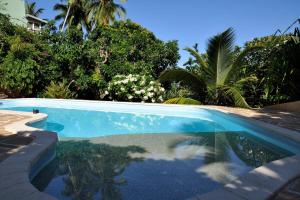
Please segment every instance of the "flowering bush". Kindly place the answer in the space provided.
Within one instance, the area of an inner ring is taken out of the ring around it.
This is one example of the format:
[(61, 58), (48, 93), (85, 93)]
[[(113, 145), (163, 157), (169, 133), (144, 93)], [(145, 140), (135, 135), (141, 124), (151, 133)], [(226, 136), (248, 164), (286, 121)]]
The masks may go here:
[(151, 103), (158, 102), (162, 102), (163, 100), (162, 96), (165, 92), (165, 90), (160, 83), (154, 80), (151, 76), (143, 75), (134, 75), (130, 74), (128, 75), (117, 75), (109, 82), (108, 89), (105, 94), (111, 96), (109, 97), (115, 100), (128, 101), (153, 102)]

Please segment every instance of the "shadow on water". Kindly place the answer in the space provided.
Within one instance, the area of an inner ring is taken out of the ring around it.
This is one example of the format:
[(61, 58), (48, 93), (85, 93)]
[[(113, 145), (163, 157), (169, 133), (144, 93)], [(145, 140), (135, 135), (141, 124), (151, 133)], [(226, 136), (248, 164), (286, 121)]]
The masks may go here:
[(214, 190), (235, 177), (265, 163), (290, 155), (290, 154), (245, 134), (236, 132), (232, 133), (209, 133), (193, 134), (147, 135), (114, 136), (114, 141), (123, 143), (123, 145), (117, 144), (103, 143), (103, 137), (98, 144), (87, 140), (59, 141), (57, 149), (57, 158), (38, 175), (33, 182), (38, 189), (63, 200), (70, 199), (185, 199)]
[[(145, 153), (144, 149), (137, 146), (119, 147), (115, 147), (105, 144), (93, 144), (88, 141), (63, 141), (58, 143), (57, 152), (57, 158), (40, 173), (35, 179), (33, 183), (38, 189), (43, 191), (49, 182), (55, 177), (62, 176), (64, 188), (59, 188), (62, 196), (69, 197), (72, 199), (93, 199), (97, 193), (104, 199), (121, 199), (121, 194), (118, 187), (122, 185), (126, 184), (126, 180), (121, 177), (119, 177), (130, 163), (142, 161), (142, 158), (134, 158), (130, 157), (129, 153)], [(42, 176), (44, 178), (38, 178)]]

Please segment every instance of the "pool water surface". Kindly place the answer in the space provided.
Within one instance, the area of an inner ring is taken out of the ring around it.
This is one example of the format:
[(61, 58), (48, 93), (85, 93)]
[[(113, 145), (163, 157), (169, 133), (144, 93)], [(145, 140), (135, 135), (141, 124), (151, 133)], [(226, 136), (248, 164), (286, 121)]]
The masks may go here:
[(211, 191), (257, 167), (274, 160), (293, 155), (292, 153), (284, 150), (244, 133), (227, 133), (180, 134), (138, 134), (100, 137), (87, 140), (62, 140), (58, 143), (57, 158), (34, 179), (33, 184), (40, 190), (62, 200), (73, 199), (121, 199), (130, 200), (141, 199), (146, 200), (150, 199), (179, 200), (192, 198)]

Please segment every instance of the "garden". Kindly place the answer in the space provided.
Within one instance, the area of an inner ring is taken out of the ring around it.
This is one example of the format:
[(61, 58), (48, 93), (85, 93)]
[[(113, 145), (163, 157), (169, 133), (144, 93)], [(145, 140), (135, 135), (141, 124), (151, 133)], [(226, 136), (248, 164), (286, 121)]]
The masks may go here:
[[(33, 33), (22, 27), (9, 22), (9, 16), (0, 13), (0, 92), (11, 98), (27, 97), (102, 100), (107, 101), (120, 101), (179, 104), (204, 104), (234, 106), (247, 108), (252, 107), (261, 107), (300, 99), (300, 49), (299, 32), (297, 28), (285, 34), (275, 36), (271, 35), (249, 41), (243, 46), (235, 46), (235, 31), (231, 28), (208, 39), (206, 52), (199, 52), (197, 43), (193, 46), (185, 49), (191, 56), (182, 67), (177, 65), (180, 58), (178, 41), (164, 41), (159, 39), (149, 30), (130, 20), (115, 20), (115, 14), (125, 14), (124, 7), (118, 7), (106, 16), (95, 10), (91, 22), (84, 19), (85, 8), (81, 3), (85, 1), (75, 1), (68, 17), (66, 17), (68, 6), (64, 4), (58, 4), (53, 8), (62, 12), (56, 16), (56, 20), (66, 19), (64, 24), (57, 26), (54, 20), (50, 21), (40, 33)], [(38, 15), (32, 3), (27, 12)]]

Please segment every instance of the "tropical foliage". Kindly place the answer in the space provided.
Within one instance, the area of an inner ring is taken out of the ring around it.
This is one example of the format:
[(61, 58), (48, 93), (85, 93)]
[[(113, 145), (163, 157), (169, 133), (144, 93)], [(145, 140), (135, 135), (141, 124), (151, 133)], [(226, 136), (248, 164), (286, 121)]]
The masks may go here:
[(54, 6), (54, 10), (59, 12), (59, 13), (54, 19), (61, 22), (59, 26), (59, 28), (63, 30), (66, 27), (76, 26), (79, 30), (87, 29), (85, 30), (90, 30), (91, 27), (89, 25), (88, 16), (87, 12), (88, 12), (87, 4), (85, 0), (71, 0), (66, 3), (59, 3)]
[[(89, 32), (96, 27), (101, 26), (105, 26), (113, 24), (117, 20), (116, 15), (121, 19), (125, 19), (126, 14), (126, 10), (122, 5), (118, 4), (113, 0), (68, 0), (62, 3), (59, 3), (54, 6), (54, 10), (59, 11), (59, 14), (54, 19), (61, 22), (60, 27), (62, 31), (67, 27), (75, 26), (79, 29)], [(123, 3), (128, 0), (122, 0)]]
[[(191, 56), (184, 65), (186, 69), (176, 66), (180, 57), (177, 41), (161, 41), (152, 32), (129, 20), (117, 20), (125, 18), (126, 11), (122, 5), (126, 0), (119, 4), (112, 0), (65, 0), (53, 6), (58, 13), (54, 21), (49, 21), (43, 31), (38, 34), (29, 32), (25, 28), (9, 23), (9, 17), (0, 13), (0, 92), (6, 94), (10, 97), (38, 97), (61, 98), (97, 99), (106, 100), (160, 102), (163, 98), (167, 103), (184, 104), (210, 104), (245, 107), (257, 107), (300, 99), (300, 56), (300, 48), (299, 29), (295, 29), (294, 33), (277, 36), (269, 36), (252, 40), (241, 47), (234, 46), (234, 32), (231, 28), (209, 39), (206, 53), (200, 53), (197, 44), (190, 48), (185, 49)], [(26, 5), (27, 13), (38, 17), (43, 11), (33, 2)], [(123, 83), (130, 74), (135, 81)], [(150, 96), (146, 91), (151, 87), (150, 83), (154, 83)], [(136, 94), (135, 88), (138, 91), (145, 90), (145, 94)], [(156, 83), (157, 78), (162, 81), (162, 85)], [(142, 84), (143, 80), (143, 76), (147, 85)], [(55, 26), (58, 21), (59, 31)], [(0, 2), (1, 11), (4, 4)], [(161, 88), (166, 89), (162, 93)]]
[[(92, 20), (95, 25), (102, 25), (106, 26), (116, 21), (116, 15), (121, 18), (123, 19), (125, 18), (126, 12), (125, 8), (121, 5), (114, 2), (114, 0), (92, 0), (91, 4), (90, 5), (90, 13)], [(128, 0), (121, 0), (121, 2), (125, 2)]]
[(64, 79), (63, 82), (57, 83), (51, 82), (49, 86), (47, 86), (43, 95), (45, 96), (43, 97), (50, 98), (67, 99), (75, 98), (76, 96), (74, 92), (71, 92), (69, 88), (73, 81), (72, 81), (69, 83), (67, 83)]
[(185, 84), (190, 85), (192, 90), (198, 91), (199, 95), (204, 97), (201, 100), (211, 104), (232, 104), (241, 107), (249, 107), (243, 96), (243, 93), (241, 89), (242, 84), (248, 81), (255, 80), (255, 77), (245, 77), (235, 76), (241, 68), (241, 61), (245, 53), (241, 53), (235, 57), (234, 52), (234, 34), (233, 29), (229, 28), (224, 32), (213, 37), (209, 40), (206, 55), (204, 56), (192, 48), (185, 49), (195, 58), (195, 63), (197, 64), (198, 72), (181, 69), (166, 70), (160, 77), (161, 81), (166, 81), (170, 80), (181, 81)]
[(36, 17), (40, 17), (38, 16), (43, 13), (44, 9), (42, 8), (37, 8), (36, 3), (37, 2), (31, 2), (33, 3), (26, 2), (26, 6), (25, 7), (26, 13)]
[[(7, 24), (8, 18), (0, 14), (0, 36), (0, 90), (12, 97), (18, 97), (55, 96), (43, 93), (49, 89), (48, 87), (52, 81), (50, 89), (54, 88), (54, 83), (58, 84), (65, 81), (66, 85), (72, 81), (69, 90), (77, 97), (83, 99), (102, 99), (105, 91), (108, 90), (108, 83), (117, 75), (122, 75), (137, 74), (149, 77), (154, 81), (162, 71), (169, 67), (175, 66), (179, 58), (177, 43), (176, 41), (164, 42), (156, 38), (153, 33), (130, 21), (115, 22), (112, 26), (104, 26), (94, 29), (91, 33), (88, 38), (84, 39), (82, 31), (78, 30), (76, 27), (67, 29), (65, 32), (55, 31), (51, 25), (39, 34), (30, 33), (24, 28)], [(63, 98), (59, 94), (58, 98)]]
[(259, 46), (263, 47), (246, 55), (244, 59), (244, 68), (239, 72), (243, 75), (248, 74), (255, 75), (259, 81), (243, 89), (245, 91), (247, 99), (253, 106), (260, 106), (290, 101), (300, 100), (300, 83), (299, 79), (300, 75), (300, 45), (298, 36), (288, 35), (283, 36), (272, 36), (254, 39), (254, 40), (247, 43), (245, 48), (246, 50), (255, 46)]

